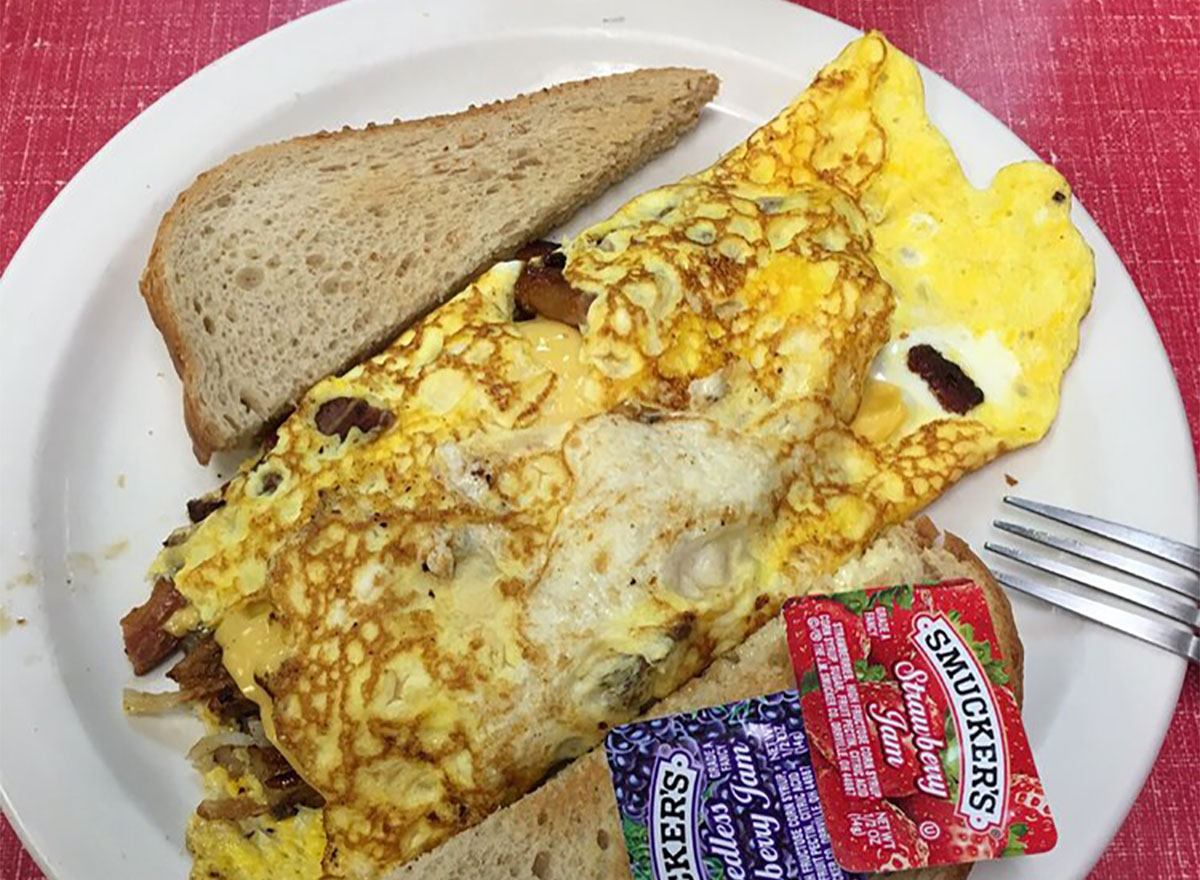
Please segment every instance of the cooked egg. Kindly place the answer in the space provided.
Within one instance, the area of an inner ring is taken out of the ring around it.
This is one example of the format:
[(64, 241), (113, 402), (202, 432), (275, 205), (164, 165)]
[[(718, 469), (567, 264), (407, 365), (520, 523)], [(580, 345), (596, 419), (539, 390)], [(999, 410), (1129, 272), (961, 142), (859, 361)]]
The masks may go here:
[[(1046, 432), (1092, 289), (1091, 255), (1068, 219), (1062, 178), (1046, 166), (1026, 164), (1002, 171), (988, 190), (974, 190), (926, 116), (915, 65), (874, 33), (851, 44), (795, 103), (709, 170), (639, 197), (565, 244), (565, 278), (593, 298), (582, 331), (546, 320), (514, 321), (514, 290), (522, 263), (500, 263), (373, 359), (311, 389), (262, 459), (248, 464), (224, 491), (225, 504), (161, 557), (153, 573), (171, 578), (205, 628), (215, 628), (235, 677), (271, 718), (269, 736), (323, 798), (321, 871), (333, 876), (370, 877), (413, 857), (528, 790), (558, 762), (594, 746), (607, 728), (669, 693), (775, 613), (783, 599), (826, 577), (888, 525), (909, 516), (969, 470)], [(965, 412), (948, 412), (907, 360), (913, 345), (927, 344), (963, 373), (983, 399)], [(311, 855), (316, 819), (290, 832), (297, 876), (319, 876)], [(256, 854), (206, 828), (204, 850), (252, 860)]]
[[(193, 877), (208, 880), (310, 880), (321, 876), (321, 865), (326, 843), (321, 810), (301, 808), (297, 814), (279, 822), (266, 816), (236, 822), (227, 820), (207, 820), (194, 814), (189, 821), (186, 836), (187, 846), (193, 857)], [(222, 768), (214, 768), (205, 775), (207, 795), (214, 798), (243, 797), (258, 792), (258, 784), (252, 777), (232, 778)]]

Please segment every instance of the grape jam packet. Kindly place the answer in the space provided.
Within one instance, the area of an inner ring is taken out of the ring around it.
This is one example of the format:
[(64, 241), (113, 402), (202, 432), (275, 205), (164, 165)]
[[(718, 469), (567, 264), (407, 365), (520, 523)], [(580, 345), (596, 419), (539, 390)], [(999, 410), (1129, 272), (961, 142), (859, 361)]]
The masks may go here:
[(619, 727), (608, 733), (605, 743), (633, 880), (845, 880), (848, 876), (836, 864), (821, 815), (809, 748), (804, 734), (798, 694), (788, 691)]
[(788, 601), (783, 612), (823, 812), (838, 863), (849, 872), (887, 871), (989, 859), (1050, 850), (1058, 837), (1003, 663), (992, 619), (981, 588), (968, 579), (933, 585), (904, 585)]

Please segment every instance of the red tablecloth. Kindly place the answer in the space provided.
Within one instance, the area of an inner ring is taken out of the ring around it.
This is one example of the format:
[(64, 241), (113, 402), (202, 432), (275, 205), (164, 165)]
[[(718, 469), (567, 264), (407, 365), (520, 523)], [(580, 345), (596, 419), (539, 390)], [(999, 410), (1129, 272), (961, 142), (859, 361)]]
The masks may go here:
[[(1200, 449), (1200, 210), (1200, 5), (1194, 0), (810, 0), (808, 5), (858, 27), (880, 27), (904, 50), (966, 90), (1065, 174), (1124, 260), (1149, 307), (1177, 373), (1196, 445)], [(25, 234), (59, 189), (117, 130), (158, 96), (210, 61), (272, 27), (327, 4), (330, 0), (75, 0), (3, 0), (0, 13), (0, 267), (6, 265)], [(1159, 761), (1124, 827), (1092, 874), (1092, 880), (1156, 877), (1162, 880), (1193, 880), (1200, 875), (1200, 678), (1192, 668)], [(33, 880), (41, 875), (5, 821), (0, 817), (0, 880)]]

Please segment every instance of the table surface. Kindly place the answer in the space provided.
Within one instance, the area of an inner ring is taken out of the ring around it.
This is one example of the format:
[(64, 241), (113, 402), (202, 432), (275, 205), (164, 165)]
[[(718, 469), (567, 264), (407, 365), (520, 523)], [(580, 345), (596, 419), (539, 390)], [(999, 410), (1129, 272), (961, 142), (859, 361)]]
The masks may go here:
[[(1123, 259), (1152, 314), (1179, 381), (1195, 445), (1200, 450), (1200, 218), (1197, 198), (1200, 160), (1200, 5), (1193, 0), (808, 0), (807, 5), (857, 27), (883, 29), (898, 46), (970, 94), (1064, 173)], [(330, 0), (5, 0), (0, 6), (0, 267), (5, 266), (33, 223), (68, 179), (121, 127), (156, 98), (204, 65), (250, 39), (295, 17), (329, 4)], [(1161, 880), (1193, 880), (1200, 872), (1200, 674), (1193, 666), (1156, 766), (1124, 826), (1091, 875), (1091, 880), (1155, 877)], [(0, 816), (0, 880), (36, 880), (42, 874)]]

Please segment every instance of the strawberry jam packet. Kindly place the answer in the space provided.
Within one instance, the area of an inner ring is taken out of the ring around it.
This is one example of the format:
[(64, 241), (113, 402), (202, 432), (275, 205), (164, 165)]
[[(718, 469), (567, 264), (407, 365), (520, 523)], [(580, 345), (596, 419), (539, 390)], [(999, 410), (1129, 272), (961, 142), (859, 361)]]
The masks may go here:
[(838, 863), (849, 872), (887, 871), (989, 859), (1051, 850), (1057, 834), (1033, 759), (982, 590), (972, 580), (954, 580), (935, 585), (905, 585), (788, 601), (783, 613), (823, 813)]
[(633, 880), (845, 880), (848, 876), (837, 866), (821, 814), (810, 750), (804, 734), (798, 694), (788, 691), (618, 727), (608, 734), (605, 745)]

